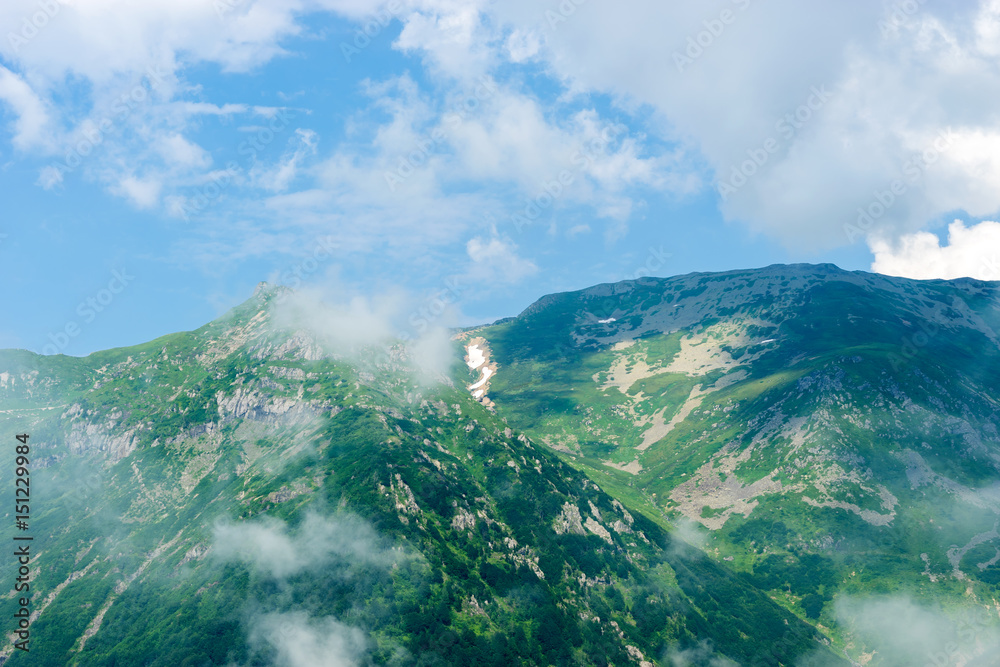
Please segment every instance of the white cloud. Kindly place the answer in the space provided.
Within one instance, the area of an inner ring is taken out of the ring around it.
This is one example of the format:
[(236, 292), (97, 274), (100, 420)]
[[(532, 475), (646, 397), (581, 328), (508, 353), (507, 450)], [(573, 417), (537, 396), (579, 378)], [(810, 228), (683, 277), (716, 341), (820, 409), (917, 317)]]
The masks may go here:
[(995, 56), (1000, 56), (1000, 0), (988, 0), (983, 3), (981, 11), (975, 21), (975, 30), (978, 48), (983, 52)]
[(129, 175), (122, 178), (113, 190), (117, 194), (126, 198), (138, 208), (143, 209), (152, 208), (158, 204), (163, 182), (155, 177), (140, 178), (133, 175)]
[[(0, 42), (0, 55), (36, 73), (38, 77), (55, 86), (68, 75), (80, 76), (98, 84), (105, 84), (123, 73), (144, 71), (153, 65), (172, 70), (184, 61), (216, 63), (231, 71), (245, 71), (281, 53), (280, 40), (301, 31), (294, 18), (318, 4), (301, 0), (249, 0), (242, 2), (205, 2), (201, 0), (148, 0), (138, 3), (122, 0), (56, 1), (52, 18), (44, 22), (31, 20), (40, 9), (36, 0), (6, 0), (0, 10), (0, 26), (6, 38)], [(25, 19), (35, 24), (36, 30), (24, 29)], [(10, 39), (10, 32), (22, 39)]]
[[(899, 178), (913, 154), (929, 148), (940, 132), (952, 127), (959, 139), (927, 169), (877, 222), (882, 233), (904, 233), (918, 229), (940, 214), (960, 207), (977, 216), (1000, 210), (994, 98), (981, 92), (1000, 88), (996, 41), (991, 41), (1000, 7), (997, 2), (911, 3), (917, 12), (891, 18), (883, 4), (854, 0), (820, 7), (787, 0), (765, 3), (742, 0), (681, 5), (650, 1), (621, 6), (600, 3), (564, 4), (574, 10), (544, 9), (527, 0), (514, 0), (489, 6), (499, 22), (509, 27), (512, 44), (522, 44), (529, 33), (543, 44), (536, 56), (574, 92), (612, 93), (626, 110), (647, 104), (658, 112), (662, 135), (696, 147), (721, 183), (767, 143), (774, 149), (722, 206), (723, 214), (795, 246), (830, 247), (850, 242), (844, 226), (857, 220), (857, 210)], [(697, 174), (699, 164), (690, 161), (687, 168)]]
[(669, 649), (666, 656), (667, 664), (671, 667), (738, 667), (737, 663), (715, 652), (710, 642), (704, 640), (698, 644), (684, 649), (673, 648)]
[(334, 354), (352, 355), (367, 347), (387, 344), (400, 328), (396, 321), (405, 308), (406, 299), (402, 293), (380, 295), (372, 298), (359, 295), (345, 296), (341, 289), (332, 288), (326, 290), (313, 287), (299, 289), (278, 303), (274, 311), (275, 322), (282, 328), (306, 330)]
[(673, 156), (643, 157), (637, 140), (630, 135), (627, 128), (604, 121), (592, 108), (580, 111), (563, 123), (547, 118), (546, 111), (535, 98), (500, 87), (487, 102), (481, 112), (458, 123), (446, 122), (445, 126), (454, 155), (453, 167), (466, 177), (488, 181), (515, 182), (528, 196), (539, 194), (545, 183), (558, 181), (560, 172), (569, 172), (572, 182), (563, 188), (566, 199), (600, 205), (603, 200), (613, 199), (630, 186), (641, 185), (675, 191), (691, 191), (682, 182), (671, 178), (670, 169), (676, 166)]
[[(17, 115), (12, 130), (15, 147), (34, 155), (70, 161), (70, 165), (42, 167), (37, 183), (51, 189), (79, 168), (79, 174), (142, 208), (156, 207), (163, 189), (169, 206), (181, 196), (173, 192), (212, 164), (208, 153), (189, 138), (193, 119), (206, 115), (225, 117), (244, 113), (269, 118), (278, 111), (272, 107), (178, 99), (199, 90), (182, 79), (190, 66), (208, 63), (217, 65), (227, 72), (245, 72), (283, 53), (282, 41), (302, 33), (301, 16), (323, 9), (359, 16), (376, 7), (374, 2), (326, 0), (242, 0), (238, 2), (207, 2), (203, 0), (148, 0), (139, 4), (125, 0), (52, 1), (8, 0), (0, 4), (0, 56), (11, 68), (0, 66), (0, 97)], [(158, 179), (137, 179), (134, 172), (159, 171)]]
[(49, 115), (44, 102), (21, 77), (0, 64), (0, 99), (8, 104), (17, 117), (13, 124), (13, 142), (15, 147), (21, 150), (27, 150), (47, 143), (46, 129), (50, 122)]
[(332, 618), (314, 619), (304, 612), (295, 612), (263, 614), (254, 618), (250, 632), (250, 642), (258, 646), (269, 646), (274, 652), (274, 667), (351, 667), (360, 664), (368, 648), (367, 638), (360, 629), (346, 625)]
[[(672, 534), (674, 538), (671, 545), (671, 550), (681, 556), (697, 556), (699, 551), (704, 550), (710, 536), (708, 532), (700, 522), (692, 521), (684, 516), (674, 523)], [(697, 551), (693, 551), (688, 547), (694, 547)]]
[(293, 150), (287, 151), (278, 164), (266, 169), (262, 173), (253, 175), (259, 184), (267, 190), (273, 192), (285, 192), (298, 174), (301, 164), (305, 158), (316, 155), (318, 135), (312, 130), (296, 129), (294, 142), (295, 146)]
[[(625, 190), (634, 185), (690, 191), (692, 180), (676, 173), (678, 159), (645, 156), (638, 137), (616, 134), (611, 142), (599, 140), (611, 125), (591, 108), (574, 114), (547, 107), (518, 83), (501, 84), (489, 77), (512, 44), (488, 15), (491, 2), (449, 0), (406, 0), (397, 17), (404, 26), (394, 47), (421, 56), (437, 82), (428, 96), (406, 75), (367, 85), (373, 104), (348, 122), (348, 140), (316, 165), (316, 138), (311, 136), (273, 165), (258, 164), (236, 185), (246, 189), (238, 203), (256, 220), (280, 212), (292, 225), (340, 230), (358, 247), (385, 238), (397, 248), (464, 242), (484, 210), (508, 214), (510, 205), (525, 206), (566, 169), (572, 171), (572, 185), (562, 186), (557, 206), (589, 205), (621, 229), (634, 204)], [(210, 153), (190, 139), (198, 116), (273, 115), (275, 108), (179, 99), (195, 90), (182, 79), (187, 67), (212, 62), (227, 71), (246, 71), (284, 52), (282, 43), (304, 31), (304, 15), (324, 9), (366, 23), (383, 4), (369, 0), (247, 0), (237, 3), (213, 3), (200, 0), (152, 0), (138, 5), (120, 0), (94, 2), (59, 5), (58, 14), (24, 44), (0, 46), (0, 53), (31, 75), (24, 83), (42, 106), (70, 79), (86, 79), (92, 86), (90, 111), (59, 109), (49, 153), (61, 156), (83, 144), (81, 172), (142, 209), (164, 204), (169, 214), (178, 216), (195, 195), (183, 189), (204, 182), (204, 170), (212, 167)], [(0, 27), (13, 26), (36, 9), (30, 0), (15, 0), (0, 7)], [(51, 189), (78, 168), (44, 167), (37, 183)], [(518, 58), (529, 58), (542, 47), (537, 35), (527, 29), (516, 47)], [(401, 167), (410, 171), (398, 189), (387, 193), (386, 175)], [(142, 96), (121, 115), (112, 112), (123, 95)], [(371, 110), (390, 114), (389, 122), (373, 125)], [(441, 136), (424, 150), (435, 131)], [(97, 129), (110, 119), (110, 131)], [(418, 166), (406, 164), (415, 155)]]
[(63, 183), (63, 175), (61, 170), (53, 166), (42, 167), (36, 182), (47, 191)]
[(306, 334), (320, 346), (322, 353), (349, 359), (362, 367), (377, 365), (379, 359), (388, 358), (402, 370), (413, 370), (415, 380), (430, 385), (450, 381), (446, 374), (455, 356), (448, 329), (458, 319), (453, 296), (444, 301), (437, 297), (421, 298), (400, 288), (371, 297), (353, 294), (348, 287), (329, 281), (323, 287), (311, 286), (299, 288), (275, 304), (272, 311), (273, 323), (278, 330)]
[(505, 43), (505, 47), (508, 58), (513, 62), (518, 63), (522, 63), (531, 59), (539, 52), (541, 45), (538, 35), (532, 31), (527, 31), (519, 29), (514, 29), (508, 37)]
[(967, 228), (963, 221), (955, 220), (949, 227), (947, 244), (942, 247), (937, 236), (929, 232), (920, 232), (904, 235), (895, 243), (877, 239), (870, 241), (870, 247), (875, 257), (871, 267), (872, 271), (884, 274), (919, 279), (951, 279), (961, 277), (970, 277), (982, 280), (1000, 280), (1000, 222), (984, 221)]
[[(333, 224), (342, 216), (346, 223), (343, 233), (387, 237), (393, 245), (428, 247), (454, 241), (477, 226), (477, 221), (495, 214), (507, 218), (530, 205), (538, 197), (546, 198), (545, 210), (557, 210), (576, 205), (589, 206), (618, 225), (633, 208), (634, 186), (685, 194), (696, 190), (697, 178), (680, 172), (681, 154), (646, 156), (639, 139), (623, 125), (610, 123), (591, 108), (566, 114), (548, 114), (542, 104), (530, 95), (488, 78), (461, 85), (438, 101), (424, 95), (410, 77), (404, 76), (366, 85), (373, 104), (351, 121), (351, 140), (341, 145), (315, 169), (320, 187), (272, 199), (269, 205), (304, 224)], [(389, 118), (375, 125), (369, 119), (377, 112), (389, 114)]]
[(902, 595), (862, 597), (838, 596), (834, 607), (839, 625), (857, 647), (858, 652), (876, 652), (888, 667), (908, 667), (912, 665), (941, 664), (973, 664), (996, 653), (1000, 643), (1000, 635), (989, 614), (973, 605), (966, 609), (954, 610), (947, 614), (938, 608), (924, 605)]
[[(349, 120), (347, 141), (323, 157), (304, 144), (239, 185), (262, 189), (238, 203), (258, 219), (281, 212), (284, 224), (342, 232), (348, 245), (372, 247), (378, 238), (399, 249), (461, 243), (476, 233), (483, 209), (503, 213), (529, 204), (565, 169), (573, 175), (551, 208), (585, 205), (608, 221), (607, 239), (623, 234), (645, 188), (685, 196), (712, 179), (726, 183), (747, 164), (753, 173), (721, 202), (722, 214), (793, 246), (832, 247), (863, 238), (904, 238), (947, 211), (962, 210), (979, 219), (1000, 211), (1000, 138), (993, 97), (982, 92), (1000, 89), (999, 0), (913, 3), (916, 11), (890, 17), (883, 3), (855, 0), (813, 6), (790, 0), (726, 0), (683, 4), (639, 0), (624, 7), (595, 1), (540, 4), (528, 0), (404, 0), (395, 48), (423, 59), (431, 83), (425, 91), (405, 75), (369, 87), (373, 106)], [(0, 68), (0, 96), (13, 112), (12, 133), (19, 148), (60, 155), (151, 67), (160, 83), (104, 142), (91, 168), (105, 187), (139, 206), (177, 207), (184, 197), (176, 191), (212, 165), (191, 138), (191, 120), (199, 116), (267, 116), (277, 109), (223, 101), (215, 103), (179, 99), (195, 89), (182, 79), (187, 67), (210, 62), (227, 72), (246, 72), (286, 53), (290, 40), (308, 33), (306, 15), (327, 10), (365, 24), (383, 4), (375, 0), (248, 0), (224, 4), (199, 0), (95, 0), (66, 3), (28, 38), (0, 40), (0, 54), (12, 69)], [(36, 0), (0, 2), (0, 34), (20, 34), (37, 8)], [(92, 108), (83, 113), (53, 106), (54, 95), (72, 79), (89, 82)], [(858, 228), (859, 211), (872, 207), (897, 179), (904, 187), (871, 223)], [(632, 128), (588, 153), (618, 114), (628, 119)], [(417, 154), (418, 160), (396, 189), (388, 189), (385, 178)], [(38, 175), (41, 187), (53, 188), (67, 175), (47, 169)], [(928, 161), (922, 157), (949, 130), (951, 140)], [(594, 93), (611, 99), (610, 113), (592, 101)], [(473, 98), (484, 76), (493, 90)], [(472, 98), (477, 108), (453, 114)], [(377, 125), (372, 109), (390, 116)]]
[(211, 158), (204, 149), (188, 140), (180, 134), (174, 133), (160, 138), (157, 142), (157, 150), (169, 166), (208, 168), (211, 163)]
[(467, 253), (472, 263), (469, 272), (469, 279), (484, 282), (486, 288), (493, 284), (515, 284), (538, 272), (537, 266), (531, 261), (518, 256), (516, 246), (507, 240), (495, 236), (489, 239), (477, 237), (467, 241)]
[(496, 61), (497, 55), (490, 42), (496, 37), (483, 23), (482, 9), (488, 4), (486, 0), (413, 0), (408, 3), (412, 11), (407, 14), (404, 25), (395, 45), (403, 51), (417, 51), (422, 53), (428, 66), (437, 73), (459, 80), (470, 80), (483, 75)]
[(219, 523), (213, 529), (213, 554), (222, 561), (241, 561), (278, 579), (283, 579), (301, 572), (334, 564), (349, 566), (357, 564), (370, 564), (389, 567), (400, 558), (400, 554), (389, 547), (366, 522), (350, 515), (325, 517), (309, 512), (296, 529), (290, 531), (283, 521), (270, 517), (238, 523)]

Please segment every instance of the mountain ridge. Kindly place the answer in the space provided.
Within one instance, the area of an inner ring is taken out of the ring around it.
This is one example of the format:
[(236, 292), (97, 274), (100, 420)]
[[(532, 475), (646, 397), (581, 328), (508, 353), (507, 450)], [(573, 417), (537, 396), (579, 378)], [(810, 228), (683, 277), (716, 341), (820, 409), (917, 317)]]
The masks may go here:
[[(668, 525), (684, 518), (701, 527), (709, 548), (800, 614), (826, 627), (844, 626), (836, 634), (843, 644), (877, 646), (880, 638), (862, 640), (863, 628), (851, 629), (837, 601), (894, 586), (920, 604), (946, 602), (980, 608), (994, 597), (1000, 571), (994, 571), (996, 508), (991, 498), (1000, 470), (996, 368), (1000, 366), (1000, 283), (971, 280), (917, 281), (808, 265), (776, 265), (765, 269), (628, 281), (545, 297), (511, 321), (478, 330), (496, 365), (489, 398), (503, 417), (634, 507)], [(856, 563), (868, 563), (862, 577)]]
[[(753, 585), (626, 506), (472, 398), (458, 369), (446, 384), (428, 385), (399, 346), (338, 351), (295, 321), (269, 323), (276, 292), (262, 286), (256, 295), (202, 328), (80, 358), (1, 354), (0, 401), (26, 409), (0, 412), (5, 431), (30, 432), (39, 491), (31, 524), (37, 543), (32, 664), (269, 664), (288, 649), (281, 627), (322, 646), (332, 636), (359, 664), (645, 664), (693, 654), (724, 662), (840, 664), (823, 633), (773, 602)], [(375, 560), (343, 541), (340, 535), (362, 535)], [(404, 563), (385, 556), (385, 541), (411, 555)], [(9, 665), (28, 664), (9, 644), (2, 654)], [(15, 600), (3, 596), (4, 612)]]
[[(250, 298), (201, 328), (79, 358), (0, 350), (0, 423), (38, 441), (37, 474), (52, 491), (40, 504), (43, 553), (37, 583), (50, 602), (34, 621), (41, 648), (34, 664), (85, 664), (152, 659), (152, 664), (267, 664), (284, 649), (272, 626), (283, 623), (312, 638), (326, 628), (350, 647), (354, 662), (553, 664), (651, 664), (655, 661), (715, 660), (720, 664), (844, 664), (915, 664), (958, 635), (966, 612), (989, 609), (1000, 579), (995, 486), (1000, 475), (1000, 432), (995, 428), (999, 286), (978, 281), (911, 281), (809, 265), (627, 281), (544, 297), (515, 317), (473, 329), (494, 367), (486, 402), (471, 395), (478, 374), (456, 362), (442, 384), (426, 383), (405, 345), (347, 347), (296, 318), (273, 318), (288, 289), (261, 283)], [(934, 620), (944, 634), (915, 639), (896, 656), (883, 643), (898, 627), (872, 635), (858, 621), (880, 604), (900, 604), (901, 614), (927, 613), (931, 603), (954, 610)], [(309, 543), (301, 525), (330, 536), (349, 525), (414, 555), (397, 577), (332, 537)], [(129, 619), (145, 604), (164, 607), (153, 614), (165, 638), (191, 631), (169, 613), (215, 620), (157, 659), (143, 631)], [(962, 650), (972, 657), (999, 645), (993, 617)], [(265, 556), (275, 544), (314, 555), (289, 571)], [(335, 582), (362, 576), (374, 592), (364, 598)], [(306, 585), (319, 575), (337, 595), (320, 600)], [(877, 597), (890, 589), (908, 596), (902, 603)], [(241, 614), (222, 612), (226, 600), (236, 600)], [(213, 636), (236, 647), (220, 653)], [(276, 594), (287, 585), (297, 603)]]

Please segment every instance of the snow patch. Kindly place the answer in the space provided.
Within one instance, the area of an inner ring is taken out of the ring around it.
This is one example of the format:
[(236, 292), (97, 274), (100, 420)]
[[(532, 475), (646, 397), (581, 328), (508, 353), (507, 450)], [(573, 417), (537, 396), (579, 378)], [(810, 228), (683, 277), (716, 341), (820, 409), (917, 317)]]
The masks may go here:
[(474, 384), (469, 386), (469, 390), (476, 390), (485, 385), (493, 374), (493, 369), (489, 367), (484, 367), (482, 370), (482, 378)]
[(488, 407), (493, 405), (487, 396), (490, 380), (494, 375), (497, 369), (496, 364), (490, 361), (490, 350), (486, 340), (481, 337), (475, 337), (467, 344), (465, 361), (470, 370), (479, 370), (480, 378), (474, 383), (467, 386), (473, 397)]
[(467, 347), (467, 353), (468, 357), (467, 362), (468, 367), (473, 370), (477, 369), (486, 362), (485, 352), (477, 345), (474, 344)]

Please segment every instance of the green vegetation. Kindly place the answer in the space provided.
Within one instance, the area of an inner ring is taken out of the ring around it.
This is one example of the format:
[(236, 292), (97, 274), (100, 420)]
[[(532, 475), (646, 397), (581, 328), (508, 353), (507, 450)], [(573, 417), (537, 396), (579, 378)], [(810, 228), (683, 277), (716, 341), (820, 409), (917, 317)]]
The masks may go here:
[[(983, 607), (996, 596), (1000, 540), (995, 531), (1000, 510), (991, 491), (1000, 473), (997, 376), (984, 371), (1000, 363), (1000, 297), (995, 284), (960, 281), (916, 282), (840, 271), (834, 267), (794, 266), (636, 282), (608, 287), (546, 297), (517, 318), (476, 331), (486, 339), (499, 366), (491, 394), (501, 416), (536, 440), (553, 446), (563, 461), (587, 474), (615, 496), (664, 527), (688, 518), (709, 527), (706, 550), (801, 618), (821, 625), (840, 648), (856, 637), (843, 637), (831, 602), (839, 595), (904, 594), (931, 604)], [(678, 420), (649, 441), (653, 424)], [(613, 315), (615, 323), (594, 324)]]
[[(710, 640), (718, 653), (743, 663), (783, 664), (821, 648), (820, 633), (760, 593), (754, 584), (673, 539), (662, 526), (617, 500), (541, 445), (524, 438), (459, 388), (425, 386), (396, 356), (375, 351), (361, 363), (307, 358), (284, 331), (258, 324), (272, 294), (264, 294), (197, 332), (172, 335), (147, 344), (76, 359), (3, 353), (14, 381), (2, 388), (4, 404), (31, 406), (5, 424), (32, 433), (33, 472), (40, 490), (33, 503), (34, 564), (32, 608), (53, 596), (31, 628), (31, 653), (13, 652), (6, 665), (269, 665), (277, 659), (284, 641), (329, 641), (315, 629), (336, 627), (363, 638), (349, 651), (360, 664), (615, 665), (657, 660), (667, 652)], [(329, 537), (315, 532), (315, 516), (338, 526)], [(283, 619), (285, 636), (269, 631), (268, 619)], [(11, 616), (15, 600), (0, 600), (0, 613)]]
[[(359, 664), (612, 665), (664, 662), (670, 651), (705, 646), (741, 665), (841, 664), (873, 649), (846, 625), (837, 605), (849, 596), (900, 595), (956, 612), (991, 603), (1000, 585), (1000, 539), (994, 487), (1000, 469), (996, 367), (1000, 357), (1000, 299), (995, 286), (971, 281), (916, 283), (819, 267), (771, 267), (761, 270), (643, 280), (546, 297), (517, 317), (465, 333), (485, 338), (498, 369), (488, 394), (496, 406), (489, 410), (467, 393), (468, 368), (456, 362), (453, 385), (430, 385), (407, 364), (403, 349), (372, 349), (353, 359), (338, 357), (301, 333), (272, 325), (267, 312), (281, 290), (266, 291), (201, 329), (79, 359), (0, 350), (4, 431), (32, 434), (33, 610), (31, 655), (14, 651), (6, 665), (270, 665), (277, 660), (287, 637), (333, 650), (330, 637)], [(17, 600), (0, 597), (0, 613), (9, 619)]]

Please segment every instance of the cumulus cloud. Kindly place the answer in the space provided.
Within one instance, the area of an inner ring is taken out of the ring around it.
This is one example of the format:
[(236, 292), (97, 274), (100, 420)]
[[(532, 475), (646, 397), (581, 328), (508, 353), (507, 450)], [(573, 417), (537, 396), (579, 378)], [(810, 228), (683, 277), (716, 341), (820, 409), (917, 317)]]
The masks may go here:
[[(588, 104), (544, 102), (518, 79), (497, 80), (496, 74), (512, 58), (523, 61), (542, 47), (537, 35), (529, 28), (508, 39), (507, 30), (492, 18), (493, 3), (446, 0), (404, 0), (394, 17), (402, 27), (394, 47), (422, 58), (435, 83), (424, 91), (406, 75), (363, 84), (373, 102), (348, 123), (348, 139), (326, 156), (317, 155), (317, 137), (296, 133), (299, 143), (272, 166), (257, 164), (247, 178), (231, 178), (232, 183), (254, 194), (231, 204), (252, 220), (280, 213), (289, 224), (341, 232), (361, 246), (380, 238), (399, 248), (466, 243), (482, 210), (508, 214), (544, 197), (551, 211), (577, 204), (589, 206), (621, 230), (633, 207), (632, 186), (690, 192), (698, 181), (683, 171), (676, 153), (655, 155), (645, 151), (641, 138), (626, 131), (607, 139), (612, 123)], [(22, 122), (45, 123), (53, 128), (47, 154), (60, 157), (83, 143), (81, 172), (142, 209), (164, 205), (172, 216), (185, 211), (196, 194), (182, 191), (204, 181), (205, 170), (219, 171), (208, 152), (191, 139), (198, 116), (262, 115), (265, 111), (241, 102), (186, 100), (196, 89), (183, 80), (188, 68), (210, 62), (228, 72), (245, 72), (285, 53), (283, 43), (304, 33), (307, 15), (323, 10), (364, 24), (384, 6), (371, 0), (249, 0), (235, 4), (155, 0), (139, 5), (113, 0), (104, 3), (55, 3), (56, 14), (22, 41), (0, 45), (0, 53), (20, 70), (9, 72), (7, 102), (23, 106), (32, 100), (34, 111), (21, 113)], [(69, 81), (87, 81), (91, 92), (81, 106), (56, 105), (53, 119), (39, 113)], [(38, 9), (31, 0), (14, 0), (0, 8), (0, 26), (16, 27)], [(42, 167), (37, 182), (47, 189), (61, 184), (76, 167)], [(26, 126), (18, 132), (25, 146), (37, 145), (40, 129)], [(112, 113), (123, 98), (132, 97), (126, 113)]]
[(130, 174), (122, 178), (113, 190), (127, 199), (138, 208), (143, 209), (152, 208), (158, 203), (162, 186), (162, 182), (154, 176), (140, 177)]
[[(986, 215), (1000, 208), (1000, 194), (994, 186), (1000, 158), (991, 148), (998, 137), (992, 101), (976, 91), (996, 88), (1000, 81), (995, 44), (991, 40), (1000, 8), (995, 0), (947, 4), (897, 3), (891, 6), (855, 0), (815, 8), (788, 0), (766, 3), (742, 0), (684, 5), (647, 2), (630, 5), (629, 9), (599, 3), (571, 4), (547, 11), (526, 0), (491, 5), (498, 22), (508, 25), (514, 46), (539, 41), (538, 58), (574, 91), (611, 93), (627, 104), (647, 104), (659, 111), (661, 133), (697, 148), (718, 186), (731, 185), (720, 204), (724, 214), (794, 246), (829, 247), (852, 242), (844, 229), (873, 198), (897, 179), (906, 183), (906, 194), (880, 216), (882, 233), (910, 233), (943, 212), (963, 208), (973, 215)], [(950, 127), (956, 140), (943, 152), (927, 153)], [(933, 162), (920, 161), (926, 152)]]
[[(993, 100), (981, 92), (1000, 87), (999, 0), (960, 0), (949, 3), (881, 3), (853, 0), (816, 7), (793, 1), (718, 0), (681, 5), (644, 0), (623, 8), (606, 3), (506, 1), (401, 0), (394, 48), (423, 60), (426, 76), (367, 83), (373, 106), (349, 120), (347, 140), (324, 156), (309, 141), (239, 185), (257, 189), (245, 207), (304, 227), (321, 225), (364, 241), (387, 239), (396, 246), (465, 244), (476, 231), (477, 210), (530, 210), (533, 203), (553, 212), (580, 204), (609, 221), (608, 240), (623, 234), (645, 189), (685, 196), (713, 184), (722, 214), (794, 247), (829, 248), (867, 238), (902, 239), (948, 211), (963, 210), (974, 218), (990, 217), (1000, 210), (1000, 140)], [(18, 147), (58, 153), (75, 143), (134, 82), (154, 71), (157, 90), (121, 124), (134, 130), (106, 140), (98, 181), (138, 206), (178, 205), (176, 189), (212, 166), (190, 136), (190, 122), (197, 115), (264, 114), (241, 102), (183, 100), (192, 89), (182, 78), (189, 67), (209, 63), (227, 72), (246, 72), (286, 53), (289, 41), (307, 34), (307, 15), (326, 11), (364, 24), (384, 5), (374, 0), (251, 0), (235, 3), (171, 0), (52, 3), (57, 10), (40, 29), (23, 27), (38, 8), (34, 0), (11, 0), (0, 5), (0, 25), (19, 39), (1, 41), (0, 97), (13, 112), (12, 134)], [(55, 106), (55, 93), (76, 79), (90, 84), (90, 110)], [(139, 174), (160, 174), (162, 193), (124, 182), (132, 175), (122, 165)], [(589, 151), (621, 117), (630, 129)], [(44, 167), (37, 183), (51, 189), (66, 177)]]
[(470, 278), (477, 281), (486, 281), (490, 283), (517, 283), (537, 272), (537, 267), (532, 261), (519, 257), (515, 244), (495, 236), (488, 239), (477, 237), (467, 241), (467, 252), (472, 264), (469, 273)]
[[(82, 77), (101, 84), (125, 72), (140, 72), (153, 65), (173, 68), (186, 60), (216, 63), (231, 71), (245, 71), (281, 52), (280, 40), (301, 30), (295, 20), (297, 15), (325, 4), (348, 4), (312, 2), (308, 0), (255, 0), (247, 2), (203, 2), (199, 0), (150, 0), (140, 3), (117, 0), (98, 2), (52, 2), (46, 12), (35, 0), (7, 0), (0, 9), (0, 21), (5, 37), (0, 43), (0, 54), (9, 62), (15, 62), (34, 72), (40, 81), (52, 86), (69, 75)], [(43, 10), (49, 17), (38, 17)]]
[(984, 221), (968, 227), (961, 220), (956, 220), (948, 227), (948, 243), (941, 245), (938, 236), (929, 232), (920, 232), (904, 235), (896, 242), (878, 239), (870, 240), (870, 247), (875, 257), (871, 267), (872, 271), (889, 275), (918, 279), (948, 279), (967, 277), (983, 280), (1000, 280), (1000, 223), (993, 221)]
[(251, 643), (259, 647), (269, 647), (273, 655), (273, 667), (351, 667), (360, 664), (368, 649), (368, 641), (360, 629), (343, 624), (332, 618), (314, 619), (304, 612), (260, 614), (253, 621), (249, 636)]
[(422, 55), (430, 68), (440, 74), (457, 79), (472, 79), (485, 73), (496, 60), (496, 53), (490, 43), (495, 37), (484, 23), (482, 10), (489, 4), (489, 0), (414, 0), (408, 4), (411, 10), (404, 22), (404, 26), (395, 44), (403, 51), (414, 51)]

